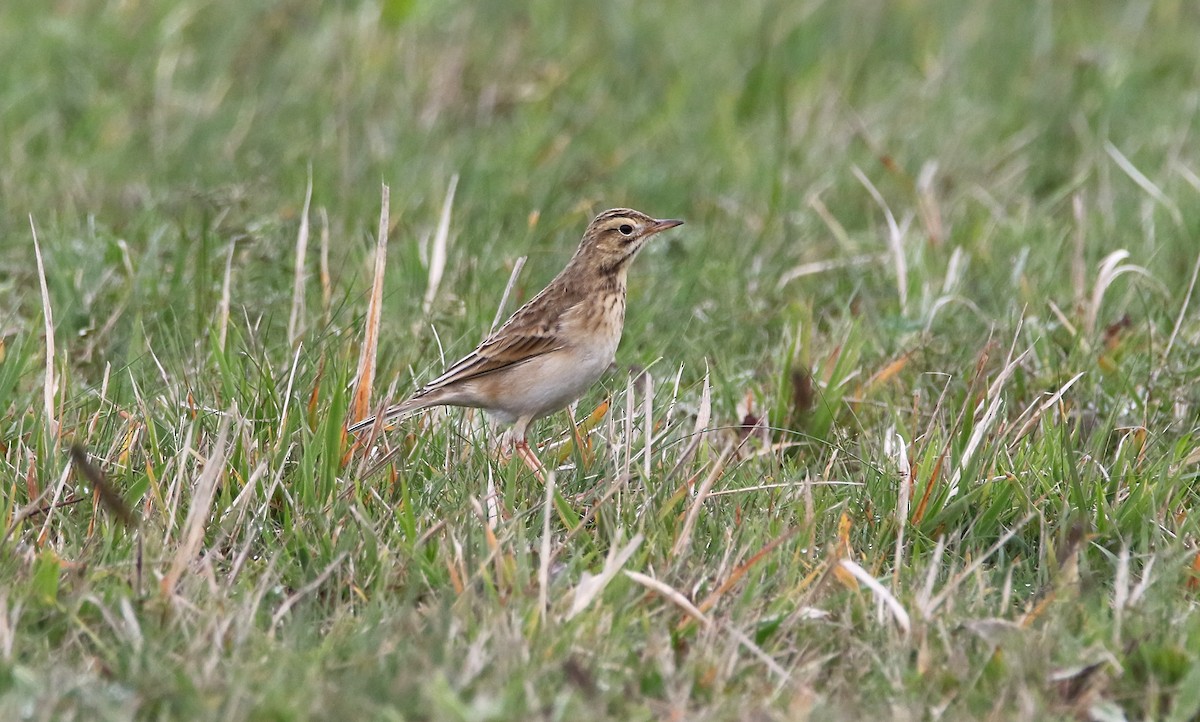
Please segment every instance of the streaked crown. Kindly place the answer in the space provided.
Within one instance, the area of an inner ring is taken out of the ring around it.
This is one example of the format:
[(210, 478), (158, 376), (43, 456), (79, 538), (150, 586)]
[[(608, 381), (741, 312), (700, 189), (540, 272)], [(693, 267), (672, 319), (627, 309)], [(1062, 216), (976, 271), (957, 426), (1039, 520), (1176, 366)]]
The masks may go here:
[(639, 211), (627, 208), (614, 208), (601, 213), (589, 224), (576, 255), (589, 255), (604, 268), (614, 270), (625, 267), (632, 260), (651, 237), (660, 232), (681, 225), (683, 221), (671, 219), (658, 220)]

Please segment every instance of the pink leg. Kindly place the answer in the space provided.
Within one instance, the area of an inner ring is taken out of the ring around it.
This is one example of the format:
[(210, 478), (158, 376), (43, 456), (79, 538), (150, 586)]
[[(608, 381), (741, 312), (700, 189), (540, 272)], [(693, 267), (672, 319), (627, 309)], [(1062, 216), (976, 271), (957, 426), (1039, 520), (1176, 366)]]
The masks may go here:
[(530, 447), (526, 439), (522, 436), (514, 442), (514, 448), (515, 454), (521, 458), (530, 469), (539, 482), (545, 483), (545, 477), (544, 475), (545, 467), (535, 453)]

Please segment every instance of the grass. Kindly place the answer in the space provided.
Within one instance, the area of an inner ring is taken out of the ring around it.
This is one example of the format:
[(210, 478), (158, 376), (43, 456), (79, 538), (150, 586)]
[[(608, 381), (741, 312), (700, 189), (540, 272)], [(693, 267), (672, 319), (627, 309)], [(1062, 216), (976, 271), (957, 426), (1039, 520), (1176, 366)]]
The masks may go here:
[[(17, 1), (0, 5), (0, 405), (0, 718), (11, 719), (742, 719), (1191, 719), (1200, 713), (1200, 559), (1196, 546), (1200, 319), (1195, 291), (1200, 180), (1195, 9), (1188, 3), (749, 2), (738, 9), (670, 3), (280, 3)], [(388, 434), (400, 460), (371, 478), (341, 430), (347, 420), (370, 288), (382, 183), (390, 187), (388, 249), (374, 402), (406, 393), (480, 339), (521, 256), (508, 310), (537, 291), (564, 262), (592, 213), (621, 204), (688, 221), (638, 260), (618, 366), (574, 409), (589, 445), (576, 449), (565, 413), (534, 426), (545, 456), (563, 461), (551, 487), (493, 455), (478, 415), (436, 412)], [(444, 273), (429, 301), (431, 247), (453, 177)], [(299, 297), (293, 273), (311, 183)]]

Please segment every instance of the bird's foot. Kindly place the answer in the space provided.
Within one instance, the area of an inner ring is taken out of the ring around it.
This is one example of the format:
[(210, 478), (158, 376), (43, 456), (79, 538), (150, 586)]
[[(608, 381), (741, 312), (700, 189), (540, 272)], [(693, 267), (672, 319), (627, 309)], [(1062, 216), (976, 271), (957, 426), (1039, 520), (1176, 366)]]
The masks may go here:
[(526, 439), (520, 438), (514, 441), (513, 448), (514, 454), (522, 460), (532, 472), (539, 482), (545, 483), (545, 467), (536, 454), (530, 447)]

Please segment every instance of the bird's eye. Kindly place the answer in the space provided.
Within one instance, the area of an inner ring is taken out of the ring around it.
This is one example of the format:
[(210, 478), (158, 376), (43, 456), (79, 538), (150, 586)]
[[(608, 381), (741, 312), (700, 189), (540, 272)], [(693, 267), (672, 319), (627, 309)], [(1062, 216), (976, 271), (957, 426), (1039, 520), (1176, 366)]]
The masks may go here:
[(618, 229), (621, 234), (625, 236), (630, 236), (633, 232), (633, 227), (628, 224), (623, 224)]

